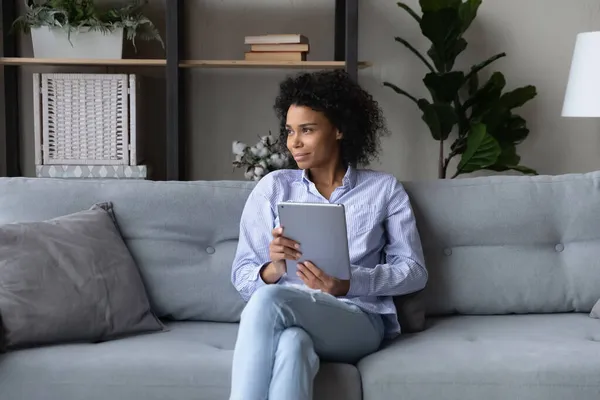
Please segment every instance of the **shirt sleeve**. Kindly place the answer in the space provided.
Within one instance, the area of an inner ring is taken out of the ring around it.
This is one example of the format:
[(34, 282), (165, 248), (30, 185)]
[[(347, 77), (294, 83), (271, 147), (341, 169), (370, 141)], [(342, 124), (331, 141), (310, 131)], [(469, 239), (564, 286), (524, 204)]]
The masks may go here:
[(395, 178), (388, 199), (387, 215), (384, 223), (387, 236), (387, 240), (384, 250), (386, 256), (385, 263), (371, 267), (356, 265), (351, 265), (351, 276), (348, 297), (371, 296), (396, 296), (416, 292), (424, 288), (428, 279), (428, 273), (425, 266), (423, 252), (415, 218), (410, 203), (408, 195), (400, 183)]
[(269, 245), (272, 239), (272, 231), (274, 227), (275, 216), (268, 198), (255, 190), (250, 195), (243, 210), (240, 225), (239, 240), (232, 267), (231, 279), (234, 286), (244, 300), (248, 301), (255, 291), (266, 284), (260, 276), (260, 269), (269, 262)]

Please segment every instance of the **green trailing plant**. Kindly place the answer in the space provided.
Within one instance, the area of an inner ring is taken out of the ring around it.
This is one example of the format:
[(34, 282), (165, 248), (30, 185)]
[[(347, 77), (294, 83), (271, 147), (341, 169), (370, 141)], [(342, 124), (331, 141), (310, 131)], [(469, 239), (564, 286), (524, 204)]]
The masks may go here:
[(147, 4), (147, 0), (134, 0), (123, 6), (98, 7), (93, 0), (25, 0), (26, 12), (14, 21), (12, 29), (27, 33), (33, 28), (44, 26), (65, 30), (70, 38), (71, 33), (83, 29), (101, 32), (106, 34), (122, 28), (127, 39), (131, 41), (137, 52), (135, 41), (137, 37), (142, 40), (158, 40), (164, 49), (164, 43), (156, 27), (142, 12), (142, 8)]
[[(431, 43), (426, 57), (407, 41), (399, 37), (394, 38), (418, 57), (426, 66), (429, 71), (423, 81), (431, 96), (431, 100), (416, 97), (390, 82), (384, 82), (385, 86), (413, 101), (422, 112), (422, 118), (429, 128), (434, 139), (440, 141), (439, 178), (446, 178), (449, 163), (456, 155), (461, 157), (456, 170), (452, 177), (481, 170), (504, 171), (515, 170), (525, 174), (538, 174), (534, 170), (520, 164), (516, 146), (526, 139), (529, 133), (525, 119), (512, 112), (537, 96), (537, 89), (532, 85), (505, 92), (506, 80), (502, 73), (494, 72), (485, 83), (480, 84), (480, 72), (507, 54), (501, 53), (471, 67), (467, 73), (454, 69), (457, 58), (468, 46), (463, 36), (475, 19), (483, 0), (420, 0), (421, 16), (403, 2), (396, 3), (418, 23), (422, 33)], [(445, 143), (453, 132), (457, 135), (447, 156), (445, 153)]]

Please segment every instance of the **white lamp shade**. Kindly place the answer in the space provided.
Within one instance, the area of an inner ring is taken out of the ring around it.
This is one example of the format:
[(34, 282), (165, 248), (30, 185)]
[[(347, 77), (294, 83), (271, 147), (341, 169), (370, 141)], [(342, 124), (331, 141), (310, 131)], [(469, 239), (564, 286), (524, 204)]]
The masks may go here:
[(573, 56), (567, 88), (564, 101), (562, 115), (566, 117), (600, 117), (600, 32), (587, 32), (578, 35)]

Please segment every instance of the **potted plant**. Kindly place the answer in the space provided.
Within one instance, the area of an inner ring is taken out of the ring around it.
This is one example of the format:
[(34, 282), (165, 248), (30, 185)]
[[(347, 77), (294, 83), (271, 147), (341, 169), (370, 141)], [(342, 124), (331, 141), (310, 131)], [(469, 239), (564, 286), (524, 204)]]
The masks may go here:
[(164, 48), (164, 44), (158, 31), (154, 25), (140, 10), (148, 0), (134, 0), (125, 5), (118, 7), (98, 7), (93, 0), (25, 0), (26, 13), (15, 20), (13, 28), (24, 33), (31, 33), (35, 58), (71, 58), (116, 59), (122, 58), (123, 40), (124, 36), (131, 41), (137, 52), (135, 40), (139, 38), (143, 40), (158, 40)]
[[(514, 170), (522, 173), (535, 175), (536, 171), (520, 164), (520, 157), (517, 153), (517, 145), (526, 139), (529, 133), (525, 119), (512, 112), (537, 96), (536, 88), (530, 85), (505, 92), (506, 80), (502, 73), (494, 72), (484, 83), (480, 85), (480, 72), (498, 59), (505, 57), (505, 53), (498, 54), (464, 72), (454, 68), (456, 59), (468, 46), (463, 36), (475, 19), (482, 0), (420, 0), (421, 16), (404, 3), (399, 2), (398, 6), (415, 20), (424, 36), (432, 43), (427, 53), (428, 58), (404, 39), (399, 37), (394, 38), (413, 53), (426, 65), (428, 72), (423, 81), (432, 99), (417, 98), (390, 82), (384, 82), (385, 86), (408, 98), (421, 110), (423, 119), (435, 140), (440, 141), (439, 178), (446, 178), (450, 161), (457, 156), (461, 157), (456, 171), (452, 177), (481, 170), (503, 171)], [(456, 134), (447, 157), (445, 153), (444, 142), (448, 140), (451, 134)]]

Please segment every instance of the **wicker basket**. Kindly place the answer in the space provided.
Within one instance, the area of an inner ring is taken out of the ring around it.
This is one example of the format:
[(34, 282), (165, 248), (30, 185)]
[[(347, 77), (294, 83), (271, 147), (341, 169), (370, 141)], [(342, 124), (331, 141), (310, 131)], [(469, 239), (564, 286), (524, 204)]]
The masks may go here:
[(138, 149), (136, 130), (136, 100), (137, 84), (135, 75), (119, 74), (34, 74), (34, 113), (36, 160), (36, 165), (137, 165), (142, 161)]

